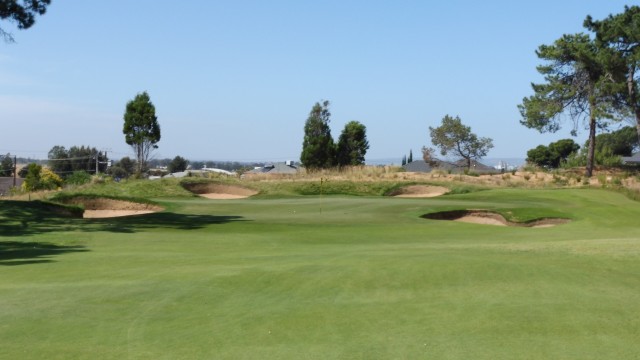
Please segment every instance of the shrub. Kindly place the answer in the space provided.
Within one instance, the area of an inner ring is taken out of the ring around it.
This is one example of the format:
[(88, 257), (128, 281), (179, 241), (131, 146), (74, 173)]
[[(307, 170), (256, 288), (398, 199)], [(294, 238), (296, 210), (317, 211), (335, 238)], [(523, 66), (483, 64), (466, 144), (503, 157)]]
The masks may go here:
[(600, 183), (602, 187), (605, 187), (607, 183), (607, 179), (606, 175), (602, 174), (601, 174), (597, 176), (598, 182)]
[(561, 176), (559, 176), (555, 174), (553, 174), (553, 183), (557, 185), (564, 186), (568, 185), (568, 180)]
[(75, 171), (70, 175), (68, 176), (66, 180), (67, 184), (74, 185), (82, 185), (87, 183), (91, 181), (91, 175), (85, 171)]
[(43, 168), (41, 174), (41, 180), (43, 189), (51, 190), (60, 188), (63, 184), (63, 179), (48, 168)]
[(50, 170), (34, 163), (28, 165), (27, 173), (25, 177), (25, 180), (22, 185), (22, 189), (26, 191), (49, 190), (56, 189), (62, 186), (63, 180), (56, 174)]

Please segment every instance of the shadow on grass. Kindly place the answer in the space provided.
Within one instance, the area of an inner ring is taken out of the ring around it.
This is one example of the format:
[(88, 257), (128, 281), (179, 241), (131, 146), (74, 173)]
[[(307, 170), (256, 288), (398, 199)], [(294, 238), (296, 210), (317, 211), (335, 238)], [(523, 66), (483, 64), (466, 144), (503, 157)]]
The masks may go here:
[(164, 229), (193, 230), (200, 229), (210, 225), (222, 224), (237, 221), (245, 221), (239, 216), (223, 216), (203, 215), (183, 214), (168, 212), (160, 212), (150, 214), (112, 218), (93, 219), (85, 220), (87, 226), (92, 227), (96, 227), (98, 231), (108, 231), (122, 233), (133, 233), (137, 231), (149, 229)]
[(164, 229), (193, 230), (203, 228), (211, 225), (222, 224), (234, 221), (243, 221), (241, 216), (229, 216), (195, 215), (164, 212), (126, 217), (98, 219), (82, 219), (65, 207), (37, 201), (28, 202), (14, 201), (0, 201), (0, 237), (31, 236), (45, 233), (67, 231), (95, 232), (104, 231), (122, 233), (132, 233), (143, 230), (152, 229)]
[(12, 266), (54, 262), (50, 259), (52, 256), (72, 252), (83, 252), (88, 251), (84, 246), (69, 246), (38, 242), (27, 242), (5, 241), (0, 241), (0, 266)]

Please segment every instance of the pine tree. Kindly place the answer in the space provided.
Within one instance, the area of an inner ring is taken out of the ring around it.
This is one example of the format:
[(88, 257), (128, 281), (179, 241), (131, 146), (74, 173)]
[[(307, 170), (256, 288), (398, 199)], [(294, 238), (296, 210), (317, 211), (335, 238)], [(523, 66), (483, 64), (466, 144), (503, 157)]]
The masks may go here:
[(542, 132), (555, 132), (560, 128), (560, 124), (567, 116), (574, 121), (574, 134), (576, 125), (583, 120), (589, 124), (589, 145), (587, 157), (586, 177), (592, 176), (594, 162), (596, 129), (602, 120), (613, 118), (616, 112), (612, 105), (614, 96), (609, 89), (611, 73), (608, 68), (613, 65), (611, 61), (615, 59), (607, 49), (600, 46), (587, 35), (581, 34), (566, 35), (555, 41), (553, 45), (541, 45), (536, 54), (547, 63), (536, 68), (544, 76), (545, 82), (541, 84), (532, 84), (534, 95), (524, 99), (519, 107), (522, 117), (521, 124)]

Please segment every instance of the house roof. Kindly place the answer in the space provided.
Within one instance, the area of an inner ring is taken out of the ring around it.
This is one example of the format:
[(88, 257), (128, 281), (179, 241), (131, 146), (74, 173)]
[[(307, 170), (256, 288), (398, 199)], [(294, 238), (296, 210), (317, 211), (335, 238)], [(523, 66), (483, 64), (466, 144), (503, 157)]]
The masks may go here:
[(640, 164), (640, 152), (638, 152), (629, 157), (622, 157), (621, 159), (624, 164)]
[(247, 172), (247, 174), (262, 174), (266, 173), (273, 174), (296, 174), (298, 171), (298, 167), (294, 165), (288, 165), (285, 163), (272, 163), (264, 166)]
[(430, 172), (433, 168), (423, 160), (417, 160), (406, 164), (403, 167), (406, 171), (411, 172)]
[[(450, 171), (456, 173), (460, 173), (465, 171), (467, 167), (466, 160), (463, 159), (455, 162), (449, 162), (436, 159), (433, 166), (427, 163), (423, 160), (417, 160), (402, 166), (406, 171), (413, 172), (430, 172), (433, 170), (439, 170)], [(474, 160), (472, 163), (472, 170), (485, 173), (488, 172), (498, 172), (495, 168), (482, 164)]]

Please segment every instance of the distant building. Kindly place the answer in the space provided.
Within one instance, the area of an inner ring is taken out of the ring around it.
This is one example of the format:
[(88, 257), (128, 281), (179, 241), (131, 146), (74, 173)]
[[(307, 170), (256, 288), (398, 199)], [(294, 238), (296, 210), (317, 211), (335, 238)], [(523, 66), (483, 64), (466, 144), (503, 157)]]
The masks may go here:
[[(417, 160), (403, 166), (404, 170), (410, 172), (430, 172), (436, 170), (454, 173), (463, 173), (467, 168), (467, 162), (463, 159), (453, 162), (449, 162), (436, 159), (430, 164), (422, 160)], [(497, 173), (501, 171), (473, 160), (471, 163), (470, 171), (478, 173)]]
[(622, 157), (621, 160), (623, 164), (630, 165), (640, 165), (640, 152), (638, 152), (629, 157)]
[(298, 173), (301, 168), (292, 161), (285, 161), (287, 162), (273, 163), (266, 164), (262, 167), (258, 167), (245, 173), (246, 175), (267, 174), (288, 174), (292, 175)]
[[(5, 196), (9, 195), (10, 191), (10, 190), (13, 186), (14, 182), (14, 178), (12, 177), (0, 177), (0, 196)], [(16, 183), (16, 187), (20, 187), (25, 179), (19, 178), (15, 178)]]
[(227, 170), (215, 168), (209, 168), (205, 165), (202, 169), (203, 172), (211, 172), (232, 176), (236, 175), (236, 173)]

